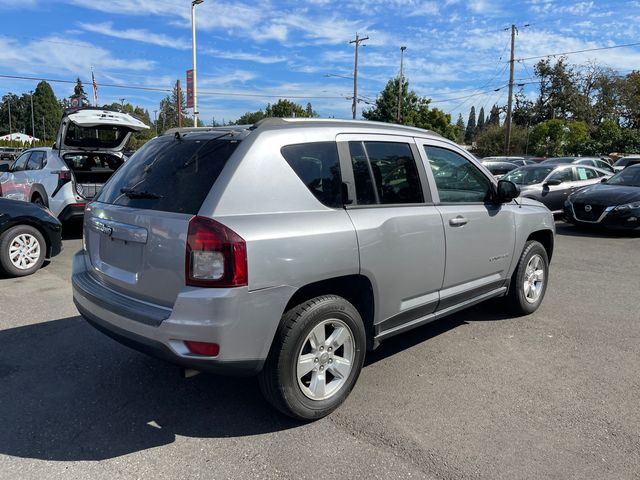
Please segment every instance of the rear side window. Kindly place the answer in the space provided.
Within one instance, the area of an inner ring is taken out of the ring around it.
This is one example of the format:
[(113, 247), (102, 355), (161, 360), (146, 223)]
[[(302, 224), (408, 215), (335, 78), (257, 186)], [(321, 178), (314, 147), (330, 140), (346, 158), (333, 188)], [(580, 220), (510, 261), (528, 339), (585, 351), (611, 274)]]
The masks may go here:
[(414, 157), (409, 144), (393, 142), (349, 142), (350, 155), (354, 173), (357, 201), (359, 205), (382, 204), (403, 204), (424, 203), (424, 198), (422, 187)]
[(281, 153), (287, 162), (311, 192), (320, 202), (329, 207), (338, 208), (342, 207), (341, 188), (342, 181), (337, 147), (335, 142), (317, 142), (291, 145), (282, 147)]
[(171, 135), (149, 141), (118, 169), (105, 185), (96, 200), (100, 202), (136, 208), (188, 214), (196, 214), (228, 160), (240, 141), (228, 138), (210, 139), (199, 137), (184, 137), (177, 139)]
[(44, 162), (46, 158), (46, 153), (42, 151), (34, 151), (29, 158), (25, 170), (38, 170), (43, 168)]
[(579, 181), (580, 180), (588, 180), (596, 178), (598, 178), (598, 173), (594, 170), (586, 168), (580, 167), (576, 168)]

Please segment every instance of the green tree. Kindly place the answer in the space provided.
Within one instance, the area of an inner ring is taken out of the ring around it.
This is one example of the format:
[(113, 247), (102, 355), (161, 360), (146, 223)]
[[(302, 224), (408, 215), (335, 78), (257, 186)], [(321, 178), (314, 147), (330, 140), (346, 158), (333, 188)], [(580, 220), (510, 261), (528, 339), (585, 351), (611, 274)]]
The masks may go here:
[(580, 93), (578, 87), (578, 78), (574, 68), (566, 63), (566, 57), (561, 57), (553, 66), (549, 59), (540, 60), (534, 68), (535, 74), (540, 79), (539, 95), (535, 107), (535, 119), (536, 123), (558, 118), (563, 119), (571, 119), (580, 109)]
[(515, 100), (512, 115), (512, 123), (517, 125), (526, 127), (530, 126), (533, 119), (534, 111), (534, 103), (528, 99), (522, 87), (515, 95)]
[(589, 143), (589, 131), (585, 122), (579, 121), (569, 121), (558, 119), (553, 119), (537, 124), (533, 129), (530, 136), (530, 143), (537, 156), (549, 156), (577, 155), (585, 152)]
[[(504, 126), (492, 124), (486, 124), (485, 128), (476, 136), (474, 153), (482, 157), (486, 156), (503, 155), (504, 153), (506, 131)], [(512, 127), (510, 149), (512, 154), (519, 155), (528, 153), (528, 137), (526, 128), (513, 124)]]
[(621, 88), (622, 118), (624, 126), (632, 128), (640, 128), (640, 71), (633, 71), (627, 75), (622, 83)]
[(500, 121), (500, 111), (499, 107), (495, 104), (491, 107), (490, 113), (488, 119), (486, 122), (488, 125), (498, 125), (499, 127)]
[(459, 144), (463, 144), (464, 142), (465, 124), (461, 112), (458, 117), (458, 119), (456, 123), (456, 142)]
[(274, 105), (268, 104), (265, 110), (265, 117), (273, 117), (290, 118), (294, 117), (299, 118), (309, 118), (310, 116), (305, 108), (287, 99), (280, 99)]
[(36, 132), (36, 136), (45, 142), (52, 143), (55, 139), (59, 127), (62, 114), (62, 109), (50, 85), (45, 80), (38, 83), (33, 95), (34, 111), (34, 120)]
[[(409, 81), (405, 78), (403, 82), (402, 96), (401, 100), (402, 124), (431, 130), (453, 140), (456, 138), (456, 127), (451, 124), (451, 116), (436, 108), (430, 108), (430, 99), (418, 96), (415, 92), (409, 88)], [(363, 111), (362, 115), (367, 120), (391, 123), (396, 123), (397, 119), (398, 91), (401, 80), (397, 77), (389, 80), (381, 93), (377, 96), (375, 105), (371, 109)]]
[[(373, 107), (362, 112), (362, 116), (367, 120), (389, 123), (397, 123), (398, 96), (400, 81), (399, 76), (388, 81), (385, 87), (377, 97)], [(415, 92), (409, 89), (409, 80), (405, 77), (402, 84), (402, 91), (401, 108), (403, 124), (409, 115), (411, 117), (411, 112), (417, 109), (419, 99)]]
[(240, 125), (252, 125), (262, 119), (266, 117), (265, 113), (261, 108), (257, 111), (253, 112), (247, 112), (237, 119), (233, 124)]
[(464, 139), (466, 144), (472, 144), (474, 139), (475, 134), (477, 125), (476, 122), (476, 117), (475, 106), (472, 106), (469, 115), (466, 128), (465, 135)]
[(77, 77), (76, 83), (73, 90), (73, 97), (78, 97), (81, 101), (81, 105), (85, 105), (89, 104), (89, 103), (86, 92), (85, 92), (83, 84), (79, 77)]
[(484, 128), (485, 124), (485, 114), (484, 107), (481, 107), (480, 111), (478, 115), (478, 119), (476, 129), (476, 134), (481, 131)]

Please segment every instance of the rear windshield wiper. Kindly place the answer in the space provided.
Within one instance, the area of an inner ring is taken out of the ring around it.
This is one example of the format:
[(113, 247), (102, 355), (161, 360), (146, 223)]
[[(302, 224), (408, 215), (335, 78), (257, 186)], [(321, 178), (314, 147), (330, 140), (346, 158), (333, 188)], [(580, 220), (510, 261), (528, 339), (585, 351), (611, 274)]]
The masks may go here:
[(158, 199), (163, 198), (163, 196), (155, 193), (142, 190), (138, 190), (131, 188), (124, 187), (120, 189), (121, 193), (132, 199)]

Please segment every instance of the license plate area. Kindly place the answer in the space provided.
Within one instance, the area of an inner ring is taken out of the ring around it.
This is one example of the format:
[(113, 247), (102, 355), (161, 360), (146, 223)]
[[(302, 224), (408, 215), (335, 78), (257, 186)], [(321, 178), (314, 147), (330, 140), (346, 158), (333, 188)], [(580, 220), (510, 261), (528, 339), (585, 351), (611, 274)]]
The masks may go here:
[(137, 273), (141, 270), (143, 261), (143, 251), (144, 245), (111, 237), (100, 236), (100, 259), (102, 263), (118, 269), (133, 273)]

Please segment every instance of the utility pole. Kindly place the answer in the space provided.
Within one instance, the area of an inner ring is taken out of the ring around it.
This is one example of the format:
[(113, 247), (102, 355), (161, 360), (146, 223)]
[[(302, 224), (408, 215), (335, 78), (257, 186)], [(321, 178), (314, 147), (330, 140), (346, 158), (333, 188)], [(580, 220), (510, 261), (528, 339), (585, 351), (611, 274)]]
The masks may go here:
[(35, 130), (34, 115), (33, 96), (33, 91), (30, 91), (31, 111), (31, 117), (32, 133), (32, 137), (35, 137)]
[(512, 23), (511, 30), (511, 43), (510, 68), (507, 113), (505, 122), (506, 128), (505, 151), (505, 155), (509, 156), (510, 150), (510, 146), (512, 122), (513, 95), (514, 73), (515, 41), (515, 37), (518, 31), (516, 25)]
[(155, 124), (156, 136), (158, 136), (158, 127), (157, 114), (158, 110), (154, 110), (154, 122)]
[(10, 141), (13, 139), (12, 134), (12, 123), (11, 110), (11, 106), (10, 97), (7, 101), (8, 106), (9, 120), (9, 129)]
[(197, 5), (201, 4), (205, 0), (193, 0), (192, 3), (191, 13), (192, 29), (192, 57), (193, 79), (193, 119), (194, 127), (198, 127), (198, 116), (199, 114), (197, 104), (197, 82), (196, 59), (196, 15), (195, 11)]
[(177, 101), (176, 99), (177, 106), (176, 104), (177, 110), (177, 119), (178, 127), (181, 128), (182, 126), (182, 120), (181, 107), (182, 109), (181, 100), (181, 92), (180, 81), (178, 78), (176, 85), (176, 89), (177, 95), (176, 94)]
[(349, 42), (355, 44), (355, 52), (354, 75), (353, 79), (354, 81), (354, 89), (352, 107), (352, 117), (355, 121), (356, 117), (357, 105), (357, 83), (358, 61), (358, 56), (359, 44), (364, 41), (369, 39), (369, 37), (361, 37), (356, 33), (356, 39)]
[(124, 112), (124, 106), (125, 98), (120, 98), (121, 106), (121, 111)]
[(405, 46), (401, 46), (400, 49), (401, 54), (400, 65), (399, 87), (398, 94), (397, 122), (398, 124), (402, 124), (402, 101), (403, 79), (403, 58), (404, 52), (407, 47)]

